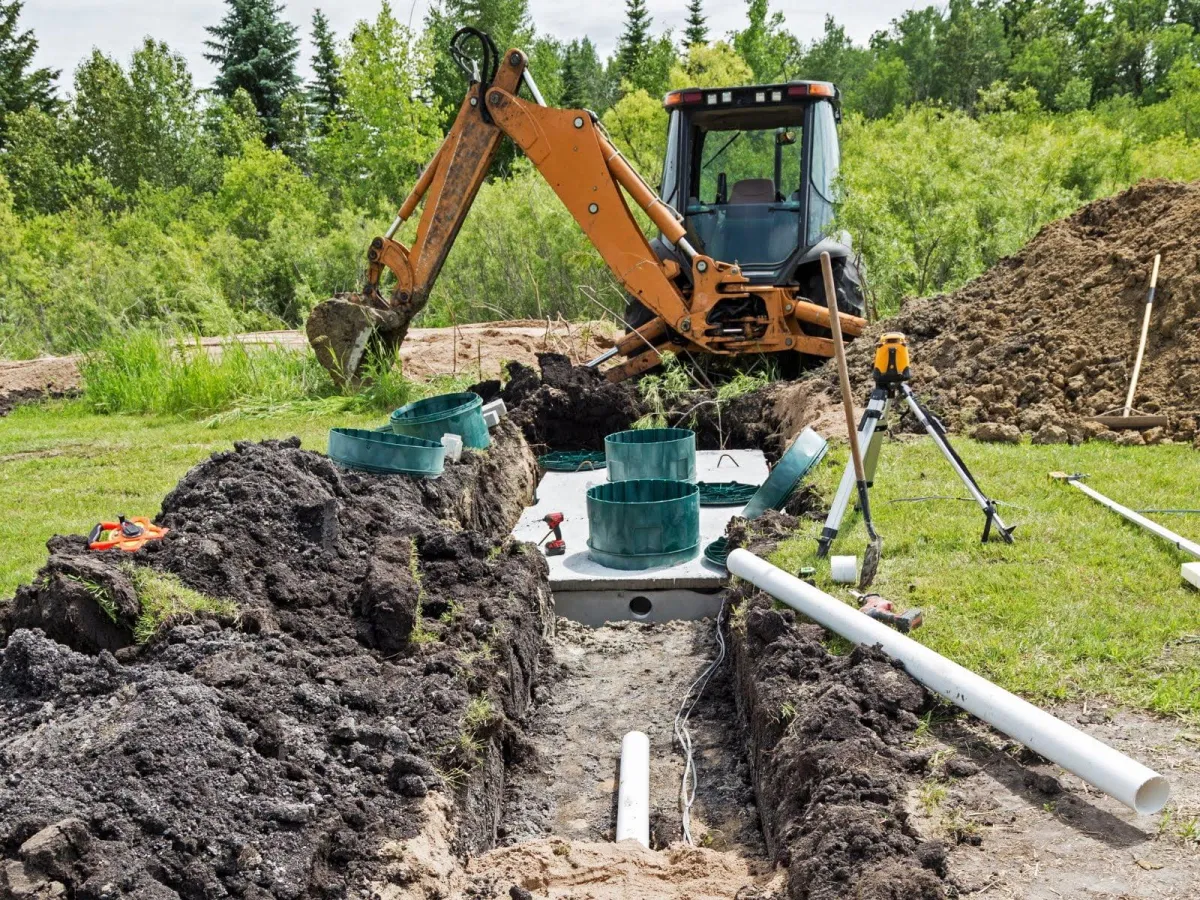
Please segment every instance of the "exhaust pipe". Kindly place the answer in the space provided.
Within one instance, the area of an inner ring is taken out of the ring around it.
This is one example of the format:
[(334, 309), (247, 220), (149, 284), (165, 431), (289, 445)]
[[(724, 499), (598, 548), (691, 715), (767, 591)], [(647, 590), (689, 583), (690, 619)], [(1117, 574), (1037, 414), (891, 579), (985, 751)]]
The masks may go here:
[(907, 673), (921, 684), (1139, 813), (1150, 814), (1160, 811), (1170, 797), (1167, 779), (1116, 750), (951, 661), (910, 638), (895, 631), (743, 549), (735, 549), (726, 560), (730, 572), (746, 580), (831, 631), (859, 645), (876, 646), (903, 664)]

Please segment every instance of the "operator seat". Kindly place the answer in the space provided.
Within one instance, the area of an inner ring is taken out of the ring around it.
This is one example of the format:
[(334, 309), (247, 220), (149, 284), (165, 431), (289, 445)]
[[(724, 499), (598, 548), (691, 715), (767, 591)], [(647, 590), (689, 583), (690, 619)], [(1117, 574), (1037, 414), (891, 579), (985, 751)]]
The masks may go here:
[(772, 203), (776, 198), (775, 186), (771, 179), (763, 178), (748, 178), (740, 180), (734, 184), (729, 201), (729, 205)]
[(774, 244), (779, 243), (772, 240), (775, 223), (770, 214), (763, 206), (775, 203), (776, 193), (773, 181), (767, 178), (748, 178), (737, 181), (733, 186), (728, 204), (725, 208), (723, 254), (717, 258), (742, 261), (763, 260), (764, 256), (773, 257)]

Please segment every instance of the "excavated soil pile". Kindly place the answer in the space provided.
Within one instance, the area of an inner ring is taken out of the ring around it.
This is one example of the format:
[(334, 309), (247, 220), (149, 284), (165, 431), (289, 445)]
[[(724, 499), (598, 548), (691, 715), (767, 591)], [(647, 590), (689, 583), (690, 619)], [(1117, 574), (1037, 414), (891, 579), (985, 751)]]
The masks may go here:
[(782, 454), (790, 438), (824, 411), (828, 404), (819, 381), (781, 382), (717, 403), (712, 391), (694, 391), (673, 399), (670, 410), (651, 409), (643, 400), (634, 381), (610, 384), (599, 371), (576, 365), (559, 353), (538, 354), (540, 373), (515, 361), (507, 366), (509, 380), (502, 389), (499, 381), (488, 381), (470, 388), (486, 400), (501, 398), (537, 453), (553, 450), (603, 450), (606, 435), (630, 428), (643, 414), (662, 413), (670, 426), (691, 428), (696, 432), (698, 449), (762, 449), (772, 462)]
[[(929, 699), (924, 689), (879, 651), (859, 647), (843, 657), (832, 654), (823, 643), (824, 632), (819, 626), (797, 624), (793, 611), (772, 609), (772, 599), (743, 582), (732, 590), (731, 650), (741, 712), (748, 725), (749, 752), (763, 832), (773, 858), (788, 869), (788, 893), (795, 900), (854, 897), (864, 900), (934, 900), (945, 896), (945, 847), (938, 841), (924, 841), (910, 824), (903, 800), (912, 780), (929, 765), (929, 754), (905, 751)], [(795, 524), (779, 514), (771, 514), (756, 522), (752, 551), (763, 553)]]
[[(1147, 433), (1146, 440), (1195, 440), (1200, 406), (1200, 183), (1148, 181), (1113, 197), (1094, 202), (1069, 217), (1047, 225), (1028, 245), (955, 293), (907, 303), (897, 316), (882, 322), (851, 345), (849, 367), (865, 396), (875, 340), (882, 331), (904, 331), (913, 350), (914, 389), (954, 426), (975, 428), (984, 439), (1017, 440), (1023, 431), (1044, 442), (1079, 441), (1090, 435), (1113, 441), (1119, 436), (1084, 421), (1123, 405), (1135, 358), (1154, 254), (1163, 254), (1146, 355), (1134, 405), (1142, 411), (1169, 415), (1170, 427), (1163, 433)], [(1143, 437), (1127, 431), (1122, 442), (1141, 444)], [(833, 385), (837, 372), (828, 367), (825, 379)]]
[[(551, 625), (545, 564), (539, 555), (505, 541), (512, 519), (533, 492), (533, 459), (514, 427), (504, 422), (489, 453), (468, 455), (436, 482), (348, 473), (293, 440), (240, 445), (194, 468), (165, 500), (160, 520), (172, 533), (134, 555), (87, 552), (80, 538), (53, 538), (48, 565), (6, 608), (0, 634), (0, 869), (0, 896), (31, 892), (75, 897), (313, 897), (363, 893), (369, 884), (399, 888), (425, 875), (403, 842), (424, 832), (431, 801), (451, 800), (456, 848), (471, 852), (493, 844), (503, 790), (503, 758), (528, 704), (543, 639)], [(177, 574), (187, 586), (237, 603), (238, 621), (184, 615), (168, 622), (147, 645), (134, 644), (130, 625), (146, 603), (131, 565)]]

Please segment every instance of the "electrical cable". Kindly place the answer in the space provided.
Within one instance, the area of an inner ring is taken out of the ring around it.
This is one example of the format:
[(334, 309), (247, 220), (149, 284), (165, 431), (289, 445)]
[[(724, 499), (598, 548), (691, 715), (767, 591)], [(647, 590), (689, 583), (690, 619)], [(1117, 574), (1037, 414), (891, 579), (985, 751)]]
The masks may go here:
[(726, 654), (726, 644), (723, 632), (726, 604), (724, 599), (716, 621), (716, 636), (719, 650), (716, 657), (696, 680), (688, 687), (674, 722), (674, 736), (682, 748), (685, 758), (685, 769), (681, 780), (680, 803), (683, 836), (687, 844), (694, 846), (691, 830), (690, 812), (695, 800), (698, 784), (698, 775), (695, 765), (692, 740), (687, 724), (691, 714), (701, 699), (712, 676), (724, 661)]

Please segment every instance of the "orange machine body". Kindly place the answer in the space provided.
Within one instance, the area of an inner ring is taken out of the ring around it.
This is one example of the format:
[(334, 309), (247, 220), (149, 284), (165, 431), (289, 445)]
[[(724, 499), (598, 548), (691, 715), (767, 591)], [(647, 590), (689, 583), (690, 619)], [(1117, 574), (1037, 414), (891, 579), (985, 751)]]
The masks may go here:
[[(631, 360), (610, 370), (607, 377), (616, 381), (655, 366), (665, 352), (680, 349), (727, 355), (792, 351), (822, 357), (833, 356), (828, 307), (800, 295), (798, 287), (751, 284), (736, 265), (693, 253), (690, 282), (674, 259), (659, 259), (631, 212), (625, 196), (642, 208), (668, 241), (686, 247), (686, 234), (678, 213), (659, 198), (616, 149), (592, 113), (583, 109), (555, 109), (517, 96), (528, 63), (525, 54), (515, 48), (503, 55), (491, 84), (473, 83), (445, 140), (403, 204), (388, 235), (374, 239), (369, 252), (365, 303), (382, 310), (396, 310), (405, 324), (422, 307), (505, 135), (512, 140), (545, 178), (626, 290), (657, 317), (624, 338), (615, 349)], [(752, 295), (760, 299), (765, 313), (711, 327), (707, 315), (719, 302)], [(425, 201), (415, 239), (410, 248), (393, 238), (399, 226)], [(841, 313), (841, 328), (847, 336), (859, 336), (867, 325), (863, 318)], [(396, 278), (389, 297), (383, 297), (378, 284), (385, 268)]]

